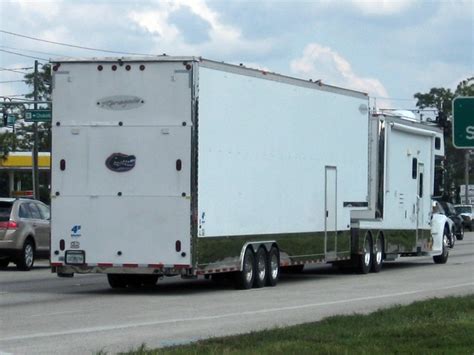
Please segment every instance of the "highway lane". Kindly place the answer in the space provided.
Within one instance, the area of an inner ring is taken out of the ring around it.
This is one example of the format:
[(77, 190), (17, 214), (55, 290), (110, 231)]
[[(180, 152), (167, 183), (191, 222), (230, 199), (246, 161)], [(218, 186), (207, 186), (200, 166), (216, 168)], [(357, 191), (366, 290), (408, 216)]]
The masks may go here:
[(301, 274), (283, 275), (278, 287), (237, 291), (230, 285), (217, 285), (207, 280), (182, 280), (178, 278), (167, 278), (159, 281), (157, 286), (151, 289), (111, 291), (104, 275), (78, 275), (70, 279), (61, 279), (51, 274), (46, 261), (41, 261), (31, 272), (19, 272), (13, 267), (0, 271), (0, 353), (85, 354), (104, 350), (110, 352), (124, 351), (145, 343), (151, 347), (165, 346), (189, 342), (199, 339), (319, 320), (333, 314), (365, 313), (395, 304), (406, 304), (422, 299), (474, 293), (474, 232), (469, 232), (450, 252), (448, 264), (436, 266), (429, 257), (403, 258), (398, 261), (385, 264), (381, 273), (361, 275), (340, 271), (327, 264), (308, 268)]

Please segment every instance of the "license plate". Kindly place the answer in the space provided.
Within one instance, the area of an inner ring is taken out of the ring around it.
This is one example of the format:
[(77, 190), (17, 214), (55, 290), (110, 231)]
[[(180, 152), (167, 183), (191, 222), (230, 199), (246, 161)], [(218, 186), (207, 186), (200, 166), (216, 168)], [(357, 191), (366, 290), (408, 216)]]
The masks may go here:
[(85, 264), (85, 252), (83, 251), (66, 251), (66, 253), (65, 260), (66, 264), (73, 264), (77, 265), (80, 264)]

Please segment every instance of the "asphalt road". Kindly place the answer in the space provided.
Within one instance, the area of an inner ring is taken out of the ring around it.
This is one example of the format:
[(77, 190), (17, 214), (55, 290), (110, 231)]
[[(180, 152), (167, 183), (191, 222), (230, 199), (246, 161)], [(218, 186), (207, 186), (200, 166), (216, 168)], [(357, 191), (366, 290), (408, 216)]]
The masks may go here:
[(111, 353), (128, 350), (145, 343), (150, 347), (167, 346), (207, 338), (319, 320), (333, 314), (366, 313), (395, 304), (407, 304), (416, 300), (453, 295), (474, 294), (474, 232), (469, 232), (451, 251), (447, 265), (435, 265), (430, 257), (403, 258), (398, 261), (385, 264), (381, 273), (362, 275), (339, 271), (329, 265), (307, 268), (302, 274), (284, 275), (277, 287), (237, 291), (230, 285), (217, 285), (207, 279), (183, 280), (176, 278), (161, 279), (155, 288), (143, 290), (110, 290), (105, 275), (77, 275), (71, 279), (61, 279), (51, 274), (46, 261), (39, 262), (31, 272), (19, 272), (13, 267), (0, 271), (0, 354), (92, 354), (102, 350)]

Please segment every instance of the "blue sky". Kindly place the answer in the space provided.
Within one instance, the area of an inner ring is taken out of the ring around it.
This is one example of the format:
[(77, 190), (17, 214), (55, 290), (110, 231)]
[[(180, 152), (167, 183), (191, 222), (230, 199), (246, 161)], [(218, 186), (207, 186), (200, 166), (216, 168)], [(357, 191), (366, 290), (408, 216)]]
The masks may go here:
[[(331, 0), (310, 1), (186, 0), (164, 1), (158, 0), (118, 1), (0, 1), (0, 29), (39, 38), (89, 47), (129, 52), (177, 55), (193, 55), (226, 62), (239, 63), (305, 79), (320, 79), (326, 83), (368, 92), (382, 108), (414, 108), (413, 93), (427, 91), (432, 87), (455, 87), (459, 81), (474, 75), (474, 0), (445, 1), (381, 0), (377, 1)], [(81, 50), (36, 41), (0, 33), (0, 49), (43, 58), (54, 58), (60, 56), (77, 56), (82, 57), (111, 56), (105, 53)], [(32, 59), (0, 51), (0, 68), (32, 67)], [(0, 83), (0, 96), (26, 93), (30, 91), (22, 83)], [(0, 70), (0, 81), (20, 80), (21, 74)]]

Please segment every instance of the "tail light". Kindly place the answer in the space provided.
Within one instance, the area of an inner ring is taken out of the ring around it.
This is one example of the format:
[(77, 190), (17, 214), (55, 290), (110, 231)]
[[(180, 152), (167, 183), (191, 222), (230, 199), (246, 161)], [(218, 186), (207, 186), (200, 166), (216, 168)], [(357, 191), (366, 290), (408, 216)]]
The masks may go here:
[(0, 229), (13, 230), (14, 230), (18, 229), (18, 225), (17, 222), (10, 220), (8, 221), (1, 221), (0, 224)]

